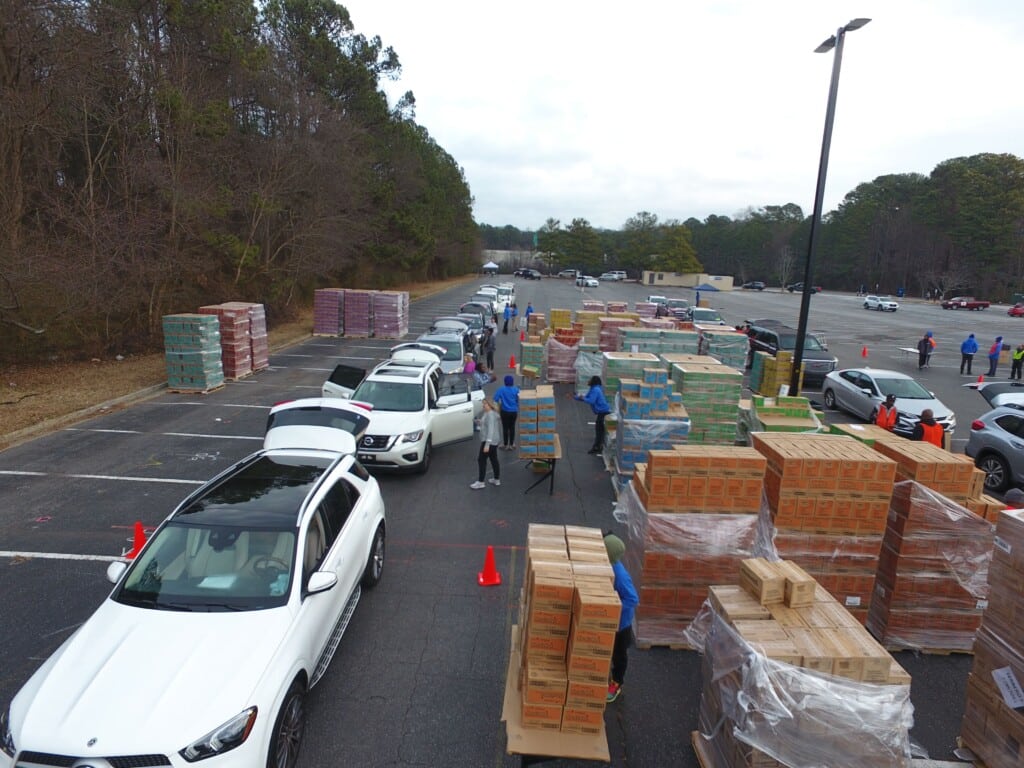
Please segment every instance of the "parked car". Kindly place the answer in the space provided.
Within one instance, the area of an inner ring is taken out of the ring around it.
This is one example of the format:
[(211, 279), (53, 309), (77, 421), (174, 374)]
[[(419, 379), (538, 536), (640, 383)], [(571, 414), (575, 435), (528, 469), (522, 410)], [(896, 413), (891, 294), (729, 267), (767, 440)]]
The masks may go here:
[(539, 280), (542, 278), (542, 274), (538, 270), (534, 269), (524, 269), (523, 272), (522, 277), (529, 280)]
[(365, 436), (359, 441), (357, 459), (369, 468), (410, 469), (423, 473), (429, 469), (433, 447), (472, 438), (473, 420), (482, 410), (483, 390), (474, 388), (471, 378), (458, 373), (444, 374), (440, 367), (444, 351), (429, 344), (401, 344), (392, 349), (392, 357), (373, 368), (369, 374), (356, 367), (341, 363), (322, 386), (324, 397), (341, 397), (372, 405)]
[(690, 307), (688, 301), (684, 299), (674, 298), (670, 298), (663, 304), (659, 304), (659, 310), (663, 312), (666, 316), (669, 315), (681, 320), (688, 320)]
[(940, 303), (943, 309), (964, 309), (978, 311), (989, 308), (990, 302), (978, 299), (968, 296), (959, 296), (944, 300)]
[(1012, 317), (1024, 317), (1024, 304), (1018, 303), (1012, 307), (1008, 309), (1007, 314)]
[[(762, 320), (759, 324), (749, 325), (747, 330), (750, 346), (750, 352), (747, 363), (747, 368), (751, 368), (754, 353), (759, 351), (776, 356), (779, 350), (794, 351), (798, 334), (797, 330), (775, 321)], [(805, 386), (811, 388), (821, 387), (827, 375), (837, 368), (838, 360), (821, 344), (817, 335), (809, 332), (804, 337), (803, 361)]]
[(555, 275), (559, 278), (568, 279), (574, 279), (578, 278), (581, 273), (575, 269), (564, 269)]
[(899, 304), (889, 296), (883, 296), (869, 295), (864, 298), (863, 308), (867, 310), (888, 311), (894, 312), (898, 310)]
[(766, 287), (766, 284), (762, 281), (750, 281), (743, 283), (741, 287), (742, 289), (763, 291)]
[(645, 300), (648, 303), (667, 305), (668, 301), (667, 297), (660, 295), (648, 295)]
[(599, 276), (599, 280), (604, 281), (621, 281), (626, 279), (626, 273), (623, 271), (608, 271)]
[(363, 436), (370, 421), (369, 416), (372, 405), (333, 398), (303, 398), (276, 404), (270, 409), (265, 430), (263, 449), (291, 448), (339, 450), (340, 441), (339, 432), (351, 434), (357, 442)]
[[(803, 292), (804, 288), (804, 282), (796, 282), (786, 286), (786, 290), (790, 292)], [(821, 286), (812, 286), (810, 290), (811, 294), (823, 291)]]
[(226, 766), (295, 766), (301, 744), (308, 693), (325, 673), (364, 589), (373, 588), (382, 577), (385, 553), (386, 513), (377, 482), (355, 459), (355, 437), (341, 432), (336, 451), (297, 449), (261, 450), (238, 462), (191, 493), (166, 518), (132, 562), (112, 561), (106, 575), (116, 586), (94, 613), (45, 661), (14, 698), (2, 719), (0, 765), (137, 766), (204, 764)]
[(701, 325), (725, 325), (727, 324), (718, 311), (714, 309), (703, 307), (688, 307), (686, 316), (689, 321)]
[(977, 390), (992, 408), (973, 421), (965, 451), (966, 455), (974, 459), (975, 465), (986, 473), (985, 486), (987, 491), (1002, 492), (1013, 486), (1024, 484), (1024, 383), (1015, 381), (994, 381), (964, 385)]
[(955, 414), (930, 392), (914, 379), (906, 374), (891, 370), (867, 368), (852, 368), (832, 372), (826, 376), (822, 389), (824, 403), (827, 408), (843, 410), (869, 422), (873, 422), (879, 405), (890, 394), (895, 395), (898, 418), (893, 430), (895, 434), (910, 438), (915, 426), (920, 422), (921, 411), (931, 409), (935, 419), (947, 433), (952, 433), (956, 426)]
[(599, 287), (599, 280), (592, 276), (586, 275), (582, 275), (577, 277), (575, 282), (577, 286), (584, 287)]

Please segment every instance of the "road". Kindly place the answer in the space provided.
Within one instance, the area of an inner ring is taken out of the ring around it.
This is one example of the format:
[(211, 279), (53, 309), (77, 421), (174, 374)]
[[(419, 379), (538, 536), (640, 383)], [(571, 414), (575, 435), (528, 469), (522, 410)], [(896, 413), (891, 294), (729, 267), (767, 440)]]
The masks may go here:
[[(311, 695), (301, 766), (512, 766), (499, 718), (510, 632), (522, 577), (526, 526), (533, 521), (615, 528), (613, 487), (598, 458), (586, 454), (594, 430), (588, 408), (571, 400), (568, 385), (558, 385), (558, 424), (566, 457), (558, 465), (553, 495), (542, 486), (524, 495), (534, 476), (510, 455), (503, 455), (503, 486), (471, 492), (477, 446), (469, 442), (438, 449), (428, 476), (380, 476), (389, 519), (389, 548), (382, 585), (363, 599), (330, 669)], [(320, 384), (339, 359), (368, 364), (384, 356), (392, 341), (316, 338), (271, 355), (271, 368), (203, 396), (166, 393), (0, 452), (0, 592), (5, 598), (0, 631), (0, 705), (5, 705), (38, 665), (84, 621), (110, 590), (104, 576), (106, 560), (126, 549), (135, 520), (154, 527), (194, 487), (260, 446), (267, 409), (280, 400), (318, 394)], [(985, 410), (981, 396), (960, 387), (959, 341), (973, 330), (984, 348), (997, 333), (1012, 341), (1013, 320), (997, 307), (981, 313), (944, 312), (933, 304), (907, 301), (896, 314), (866, 313), (855, 296), (824, 293), (813, 297), (810, 328), (824, 332), (843, 365), (861, 365), (864, 346), (868, 364), (916, 373), (916, 361), (903, 359), (898, 347), (912, 346), (925, 330), (933, 330), (939, 346), (921, 381), (957, 412), (959, 424), (954, 448), (960, 451), (970, 419)], [(696, 767), (688, 733), (696, 726), (701, 664), (695, 652), (633, 649), (624, 695), (606, 714), (613, 765), (635, 768)], [(914, 677), (912, 692), (918, 718), (913, 736), (934, 759), (950, 759), (962, 712), (968, 655), (929, 656), (900, 653), (898, 659)], [(517, 281), (519, 306), (579, 308), (581, 296), (636, 301), (653, 292), (693, 299), (691, 290), (649, 288), (632, 283), (608, 284), (583, 292), (566, 280)], [(731, 323), (762, 316), (796, 321), (800, 297), (780, 292), (704, 293)], [(412, 304), (412, 334), (425, 331), (432, 317), (451, 313), (473, 291), (463, 286)], [(495, 547), (503, 585), (484, 589), (475, 583), (488, 545)], [(502, 364), (519, 351), (517, 336), (500, 336), (496, 358)], [(123, 686), (146, 685), (147, 669), (141, 668)], [(181, 734), (180, 747), (202, 734)]]

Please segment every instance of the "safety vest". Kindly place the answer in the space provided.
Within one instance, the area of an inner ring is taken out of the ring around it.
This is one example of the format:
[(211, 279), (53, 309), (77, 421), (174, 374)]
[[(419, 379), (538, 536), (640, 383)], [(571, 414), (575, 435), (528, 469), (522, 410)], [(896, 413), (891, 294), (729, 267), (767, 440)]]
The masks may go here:
[(931, 443), (941, 448), (944, 448), (944, 428), (938, 423), (930, 425), (922, 422), (920, 425), (922, 429), (922, 441)]
[(892, 431), (897, 419), (897, 411), (895, 407), (889, 409), (883, 404), (879, 404), (877, 415), (875, 421), (876, 425), (888, 430)]

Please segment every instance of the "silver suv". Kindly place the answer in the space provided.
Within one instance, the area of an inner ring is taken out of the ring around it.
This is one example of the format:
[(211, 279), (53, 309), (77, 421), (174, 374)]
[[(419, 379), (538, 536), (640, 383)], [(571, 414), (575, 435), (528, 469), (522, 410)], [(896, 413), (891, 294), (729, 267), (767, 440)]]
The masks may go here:
[(1024, 386), (1017, 382), (988, 382), (984, 383), (964, 385), (968, 388), (976, 389), (993, 408), (972, 422), (970, 435), (964, 452), (975, 461), (975, 465), (986, 472), (985, 487), (987, 491), (1002, 492), (1010, 487), (1024, 484)]

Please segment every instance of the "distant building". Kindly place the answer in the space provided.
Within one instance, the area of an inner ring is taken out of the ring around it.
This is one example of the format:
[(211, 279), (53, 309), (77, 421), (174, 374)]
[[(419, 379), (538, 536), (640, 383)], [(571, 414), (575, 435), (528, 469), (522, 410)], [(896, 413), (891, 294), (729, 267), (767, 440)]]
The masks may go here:
[(642, 284), (654, 287), (678, 287), (699, 288), (703, 290), (731, 291), (734, 287), (732, 276), (710, 275), (702, 273), (680, 273), (646, 270), (642, 272), (641, 280)]

